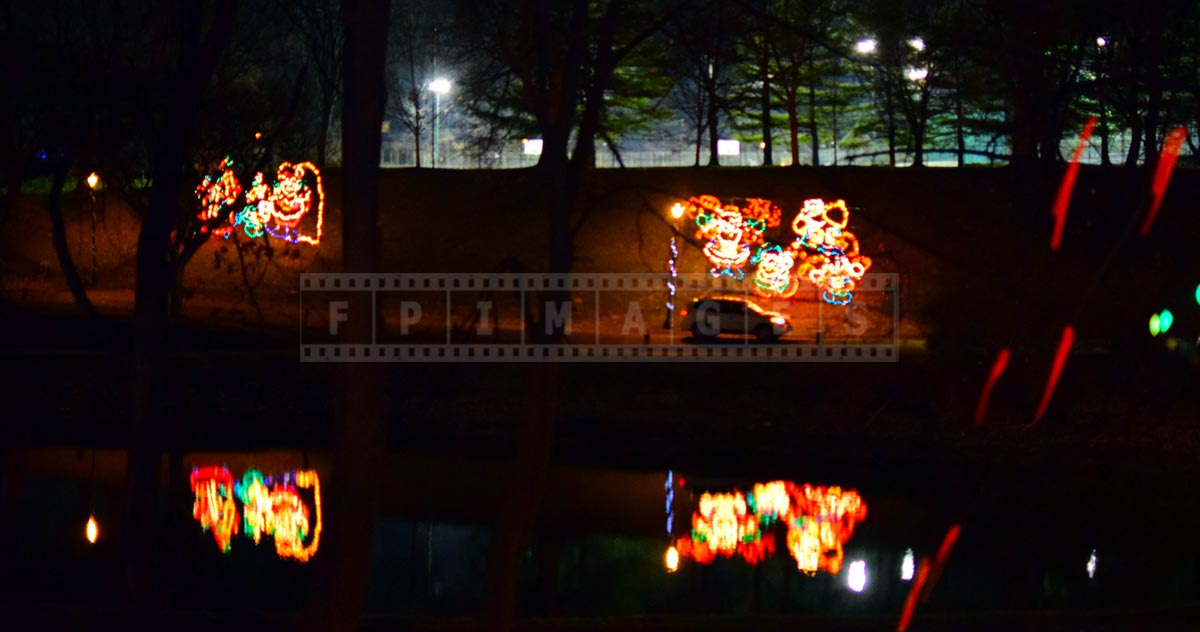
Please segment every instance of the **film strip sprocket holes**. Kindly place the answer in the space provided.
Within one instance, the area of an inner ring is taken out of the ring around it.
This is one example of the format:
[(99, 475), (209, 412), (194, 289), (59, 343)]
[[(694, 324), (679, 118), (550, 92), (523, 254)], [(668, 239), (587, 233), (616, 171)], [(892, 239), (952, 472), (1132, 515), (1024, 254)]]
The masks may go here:
[[(749, 281), (701, 274), (680, 274), (677, 279), (676, 311), (666, 310), (669, 275), (648, 273), (620, 274), (509, 274), (305, 273), (301, 275), (302, 320), (300, 354), (301, 362), (401, 362), (414, 363), (481, 362), (897, 362), (899, 354), (899, 275), (868, 272), (856, 289), (864, 295), (883, 294), (881, 300), (842, 307), (823, 305), (816, 298), (804, 299), (805, 293), (817, 294), (816, 286), (804, 288), (786, 305), (798, 316), (792, 330), (780, 340), (762, 344), (751, 335), (725, 334), (715, 339), (698, 339), (682, 328), (683, 310), (696, 297), (742, 296), (772, 311), (781, 304), (753, 296)], [(839, 310), (872, 311), (875, 321), (890, 325), (890, 332), (863, 338), (827, 336), (828, 323), (840, 323)], [(555, 345), (537, 344), (526, 332), (531, 307), (538, 313), (548, 297), (571, 298), (557, 307), (546, 305), (546, 316), (567, 331), (563, 343)], [(369, 338), (347, 339), (348, 323), (352, 318), (370, 322)], [(664, 326), (664, 317), (673, 321), (671, 329)]]

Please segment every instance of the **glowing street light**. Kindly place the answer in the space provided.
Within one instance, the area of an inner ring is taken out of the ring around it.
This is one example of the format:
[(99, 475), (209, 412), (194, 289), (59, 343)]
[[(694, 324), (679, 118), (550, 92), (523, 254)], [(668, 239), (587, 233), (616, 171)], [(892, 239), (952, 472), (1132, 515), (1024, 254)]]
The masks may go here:
[[(671, 207), (671, 216), (675, 219), (680, 219), (684, 214), (686, 210), (684, 206), (681, 203), (677, 202)], [(1198, 296), (1200, 296), (1200, 288), (1198, 288)]]
[(91, 190), (95, 190), (98, 186), (100, 182), (100, 178), (96, 172), (91, 172), (86, 180), (87, 184)]
[(851, 563), (849, 567), (849, 571), (847, 581), (847, 585), (853, 592), (860, 593), (864, 590), (866, 582), (866, 563), (862, 559)]
[(856, 49), (859, 54), (871, 54), (875, 52), (877, 47), (877, 41), (869, 38), (860, 40), (856, 44)]
[(1098, 47), (1103, 48), (1107, 46), (1108, 42), (1106, 38), (1102, 36), (1098, 36), (1096, 39), (1096, 43)]
[(907, 73), (907, 77), (910, 81), (917, 82), (923, 81), (927, 78), (928, 72), (928, 68), (910, 68)]
[(437, 168), (437, 150), (439, 138), (440, 99), (442, 95), (449, 93), (452, 86), (451, 82), (447, 79), (443, 78), (436, 78), (428, 86), (429, 90), (435, 94), (435, 110), (433, 116), (433, 120), (434, 126), (433, 130), (432, 157), (432, 167)]
[(923, 51), (926, 47), (925, 43), (922, 38), (916, 37), (909, 40), (909, 43), (912, 48), (917, 51)]
[(98, 526), (94, 516), (89, 516), (86, 526), (85, 531), (86, 538), (89, 543), (95, 544), (98, 538)]
[(1097, 552), (1093, 548), (1086, 565), (1086, 569), (1089, 579), (1093, 579), (1096, 571), (1098, 560)]

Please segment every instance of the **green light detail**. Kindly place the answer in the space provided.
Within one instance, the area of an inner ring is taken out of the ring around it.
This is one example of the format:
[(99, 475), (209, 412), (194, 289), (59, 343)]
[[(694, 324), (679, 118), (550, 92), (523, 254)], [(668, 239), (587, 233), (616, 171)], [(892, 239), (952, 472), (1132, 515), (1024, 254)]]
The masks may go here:
[(1152, 336), (1157, 336), (1160, 332), (1160, 314), (1154, 314), (1150, 317), (1149, 324), (1149, 329)]
[(1198, 304), (1200, 304), (1200, 284), (1198, 284), (1195, 291), (1195, 296), (1194, 296), (1197, 303)]
[(1173, 313), (1169, 310), (1164, 309), (1159, 316), (1159, 321), (1160, 333), (1166, 333), (1170, 328), (1173, 323)]

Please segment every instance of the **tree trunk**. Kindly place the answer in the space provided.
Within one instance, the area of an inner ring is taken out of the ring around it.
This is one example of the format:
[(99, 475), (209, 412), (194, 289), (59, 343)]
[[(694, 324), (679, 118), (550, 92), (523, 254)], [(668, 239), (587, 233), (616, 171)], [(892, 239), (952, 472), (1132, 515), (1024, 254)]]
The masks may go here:
[(718, 118), (719, 114), (718, 102), (716, 92), (715, 80), (710, 79), (708, 86), (708, 115), (709, 149), (710, 153), (709, 157), (708, 166), (719, 166), (719, 156), (718, 152), (719, 130)]
[(955, 129), (957, 162), (957, 166), (961, 168), (965, 166), (966, 145), (965, 138), (965, 115), (961, 88), (955, 90), (955, 117), (956, 115)]
[(800, 123), (798, 119), (798, 104), (795, 90), (789, 89), (786, 101), (786, 110), (788, 118), (789, 128), (789, 144), (792, 160), (791, 167), (799, 167), (801, 163), (799, 157), (799, 133)]
[(1139, 157), (1141, 153), (1142, 135), (1141, 119), (1135, 115), (1131, 128), (1130, 136), (1131, 140), (1125, 162), (1125, 168), (1135, 168)]
[(1159, 124), (1160, 112), (1162, 104), (1162, 91), (1156, 78), (1150, 77), (1149, 95), (1145, 120), (1144, 133), (1145, 160), (1144, 165), (1149, 170), (1156, 168), (1159, 158), (1159, 144), (1157, 136)]
[(323, 171), (326, 167), (329, 129), (331, 125), (332, 112), (334, 104), (333, 88), (327, 86), (322, 88), (324, 89), (321, 111), (322, 116), (319, 128), (316, 161), (317, 167)]
[(813, 166), (820, 166), (820, 144), (818, 132), (817, 110), (816, 103), (816, 86), (817, 80), (814, 67), (813, 54), (809, 53), (808, 62), (810, 82), (808, 88), (808, 99), (809, 119), (808, 124), (810, 139), (810, 145), (812, 162)]
[(1102, 101), (1099, 106), (1100, 110), (1099, 131), (1101, 142), (1101, 165), (1106, 167), (1111, 166), (1110, 149), (1110, 136), (1108, 122), (1107, 108)]
[(761, 88), (761, 120), (763, 149), (763, 161), (762, 166), (767, 167), (773, 166), (772, 112), (771, 91), (768, 50), (765, 44), (761, 48), (762, 54), (759, 61)]
[(127, 623), (134, 629), (160, 628), (159, 616), (162, 606), (162, 552), (165, 547), (160, 530), (160, 473), (164, 442), (171, 416), (164, 414), (166, 375), (165, 351), (168, 319), (168, 300), (172, 279), (172, 240), (179, 198), (184, 186), (183, 174), (204, 94), (220, 55), (227, 45), (235, 19), (236, 1), (224, 0), (211, 15), (221, 16), (210, 23), (208, 32), (201, 40), (202, 15), (197, 5), (180, 1), (178, 18), (182, 27), (179, 63), (165, 121), (156, 140), (149, 204), (143, 219), (137, 247), (134, 316), (133, 406), (130, 414), (125, 532), (123, 540)]
[(94, 307), (91, 303), (70, 251), (66, 235), (65, 222), (61, 206), (63, 190), (68, 168), (65, 155), (55, 169), (47, 206), (51, 220), (53, 241), (58, 261), (68, 287), (75, 303), (88, 320), (94, 319), (96, 315)]
[[(328, 602), (318, 606), (328, 608), (324, 624), (314, 619), (315, 626), (338, 631), (358, 629), (365, 600), (378, 490), (375, 478), (383, 463), (386, 437), (381, 396), (384, 384), (376, 364), (353, 362), (341, 365), (339, 375), (341, 397), (333, 480), (330, 486), (331, 524), (341, 524), (341, 529), (331, 531), (327, 559)], [(343, 54), (344, 97), (342, 135), (344, 184), (342, 188), (344, 269), (348, 272), (373, 273), (379, 269), (379, 162), (385, 94), (385, 61), (389, 4), (364, 0), (343, 0), (344, 49)], [(371, 340), (372, 318), (351, 319), (344, 331), (347, 341)]]

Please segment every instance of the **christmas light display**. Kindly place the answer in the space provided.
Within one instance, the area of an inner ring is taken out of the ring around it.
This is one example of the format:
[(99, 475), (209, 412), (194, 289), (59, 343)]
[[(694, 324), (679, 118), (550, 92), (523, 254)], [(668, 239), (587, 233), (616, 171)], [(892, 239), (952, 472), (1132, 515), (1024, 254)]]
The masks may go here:
[(822, 569), (834, 575), (840, 570), (843, 556), (842, 546), (853, 532), (854, 526), (866, 516), (866, 506), (856, 492), (834, 487), (798, 486), (786, 480), (753, 485), (751, 494), (745, 496), (739, 491), (702, 495), (692, 521), (693, 527), (690, 537), (680, 537), (675, 545), (680, 555), (705, 564), (710, 563), (719, 555), (727, 558), (739, 553), (748, 563), (755, 564), (775, 553), (774, 535), (770, 530), (777, 523), (787, 529), (787, 546), (799, 569), (811, 575)]
[(779, 225), (780, 208), (768, 201), (758, 198), (748, 199), (745, 208), (723, 203), (715, 196), (705, 195), (689, 198), (685, 206), (688, 216), (694, 218), (698, 227), (696, 238), (706, 243), (702, 250), (711, 263), (711, 274), (715, 277), (725, 275), (741, 281), (744, 277), (744, 267), (751, 255), (751, 247), (762, 242), (762, 236), (765, 230)]
[[(272, 536), (278, 557), (306, 562), (318, 550), (322, 521), (319, 479), (315, 471), (303, 470), (265, 477), (259, 470), (249, 469), (237, 484), (225, 467), (209, 467), (194, 470), (192, 476), (192, 487), (196, 496), (194, 516), (206, 531), (212, 530), (223, 552), (230, 552), (232, 535), (238, 533), (236, 499), (242, 502), (244, 533), (259, 544), (264, 535)], [(312, 489), (313, 512), (305, 505), (298, 490)]]
[(216, 178), (205, 174), (203, 181), (196, 187), (196, 195), (201, 204), (201, 212), (197, 217), (202, 223), (200, 229), (202, 233), (211, 231), (213, 235), (228, 237), (233, 225), (233, 216), (227, 215), (230, 221), (227, 225), (222, 216), (223, 209), (233, 207), (242, 193), (242, 188), (232, 169), (232, 159), (227, 155), (216, 168), (219, 174)]
[(1094, 578), (1098, 563), (1098, 558), (1096, 550), (1093, 548), (1085, 567), (1089, 579), (1094, 579)]
[[(324, 193), (320, 171), (310, 161), (295, 164), (284, 162), (278, 167), (274, 184), (268, 186), (262, 172), (256, 174), (249, 189), (245, 191), (245, 205), (238, 213), (228, 213), (228, 224), (221, 219), (225, 208), (234, 206), (242, 195), (242, 187), (232, 169), (232, 160), (227, 156), (219, 166), (220, 175), (216, 178), (206, 175), (196, 192), (203, 208), (198, 216), (202, 223), (200, 231), (227, 237), (235, 227), (241, 226), (247, 236), (257, 238), (264, 234), (293, 243), (319, 245), (323, 230)], [(315, 221), (309, 222), (314, 206), (316, 210)]]
[(678, 274), (676, 264), (679, 252), (676, 244), (676, 240), (673, 236), (670, 242), (670, 256), (668, 261), (670, 277), (667, 282), (668, 290), (668, 299), (666, 305), (668, 310), (665, 327), (669, 329), (673, 326), (673, 316), (675, 308), (674, 300), (677, 292), (677, 284)]
[(666, 531), (669, 538), (673, 537), (674, 505), (674, 496), (673, 471), (668, 470), (667, 476), (665, 484), (666, 496)]
[(792, 270), (795, 264), (797, 253), (791, 248), (786, 250), (777, 245), (766, 244), (760, 247), (754, 256), (750, 258), (750, 263), (757, 264), (754, 281), (754, 290), (757, 295), (767, 298), (791, 298), (796, 292), (800, 284), (792, 277)]
[(238, 515), (234, 499), (234, 489), (232, 476), (226, 467), (212, 467), (194, 469), (191, 475), (191, 488), (195, 496), (193, 511), (193, 517), (198, 520), (205, 531), (212, 531), (215, 540), (223, 552), (229, 552), (232, 535), (237, 533), (238, 527), (237, 523)]
[(796, 270), (798, 277), (805, 278), (822, 290), (822, 298), (831, 304), (846, 305), (853, 299), (853, 291), (871, 265), (871, 258), (861, 255), (856, 235), (846, 229), (851, 215), (843, 199), (826, 204), (822, 199), (807, 199), (792, 223), (792, 230), (797, 236), (792, 247), (816, 252), (804, 258)]

